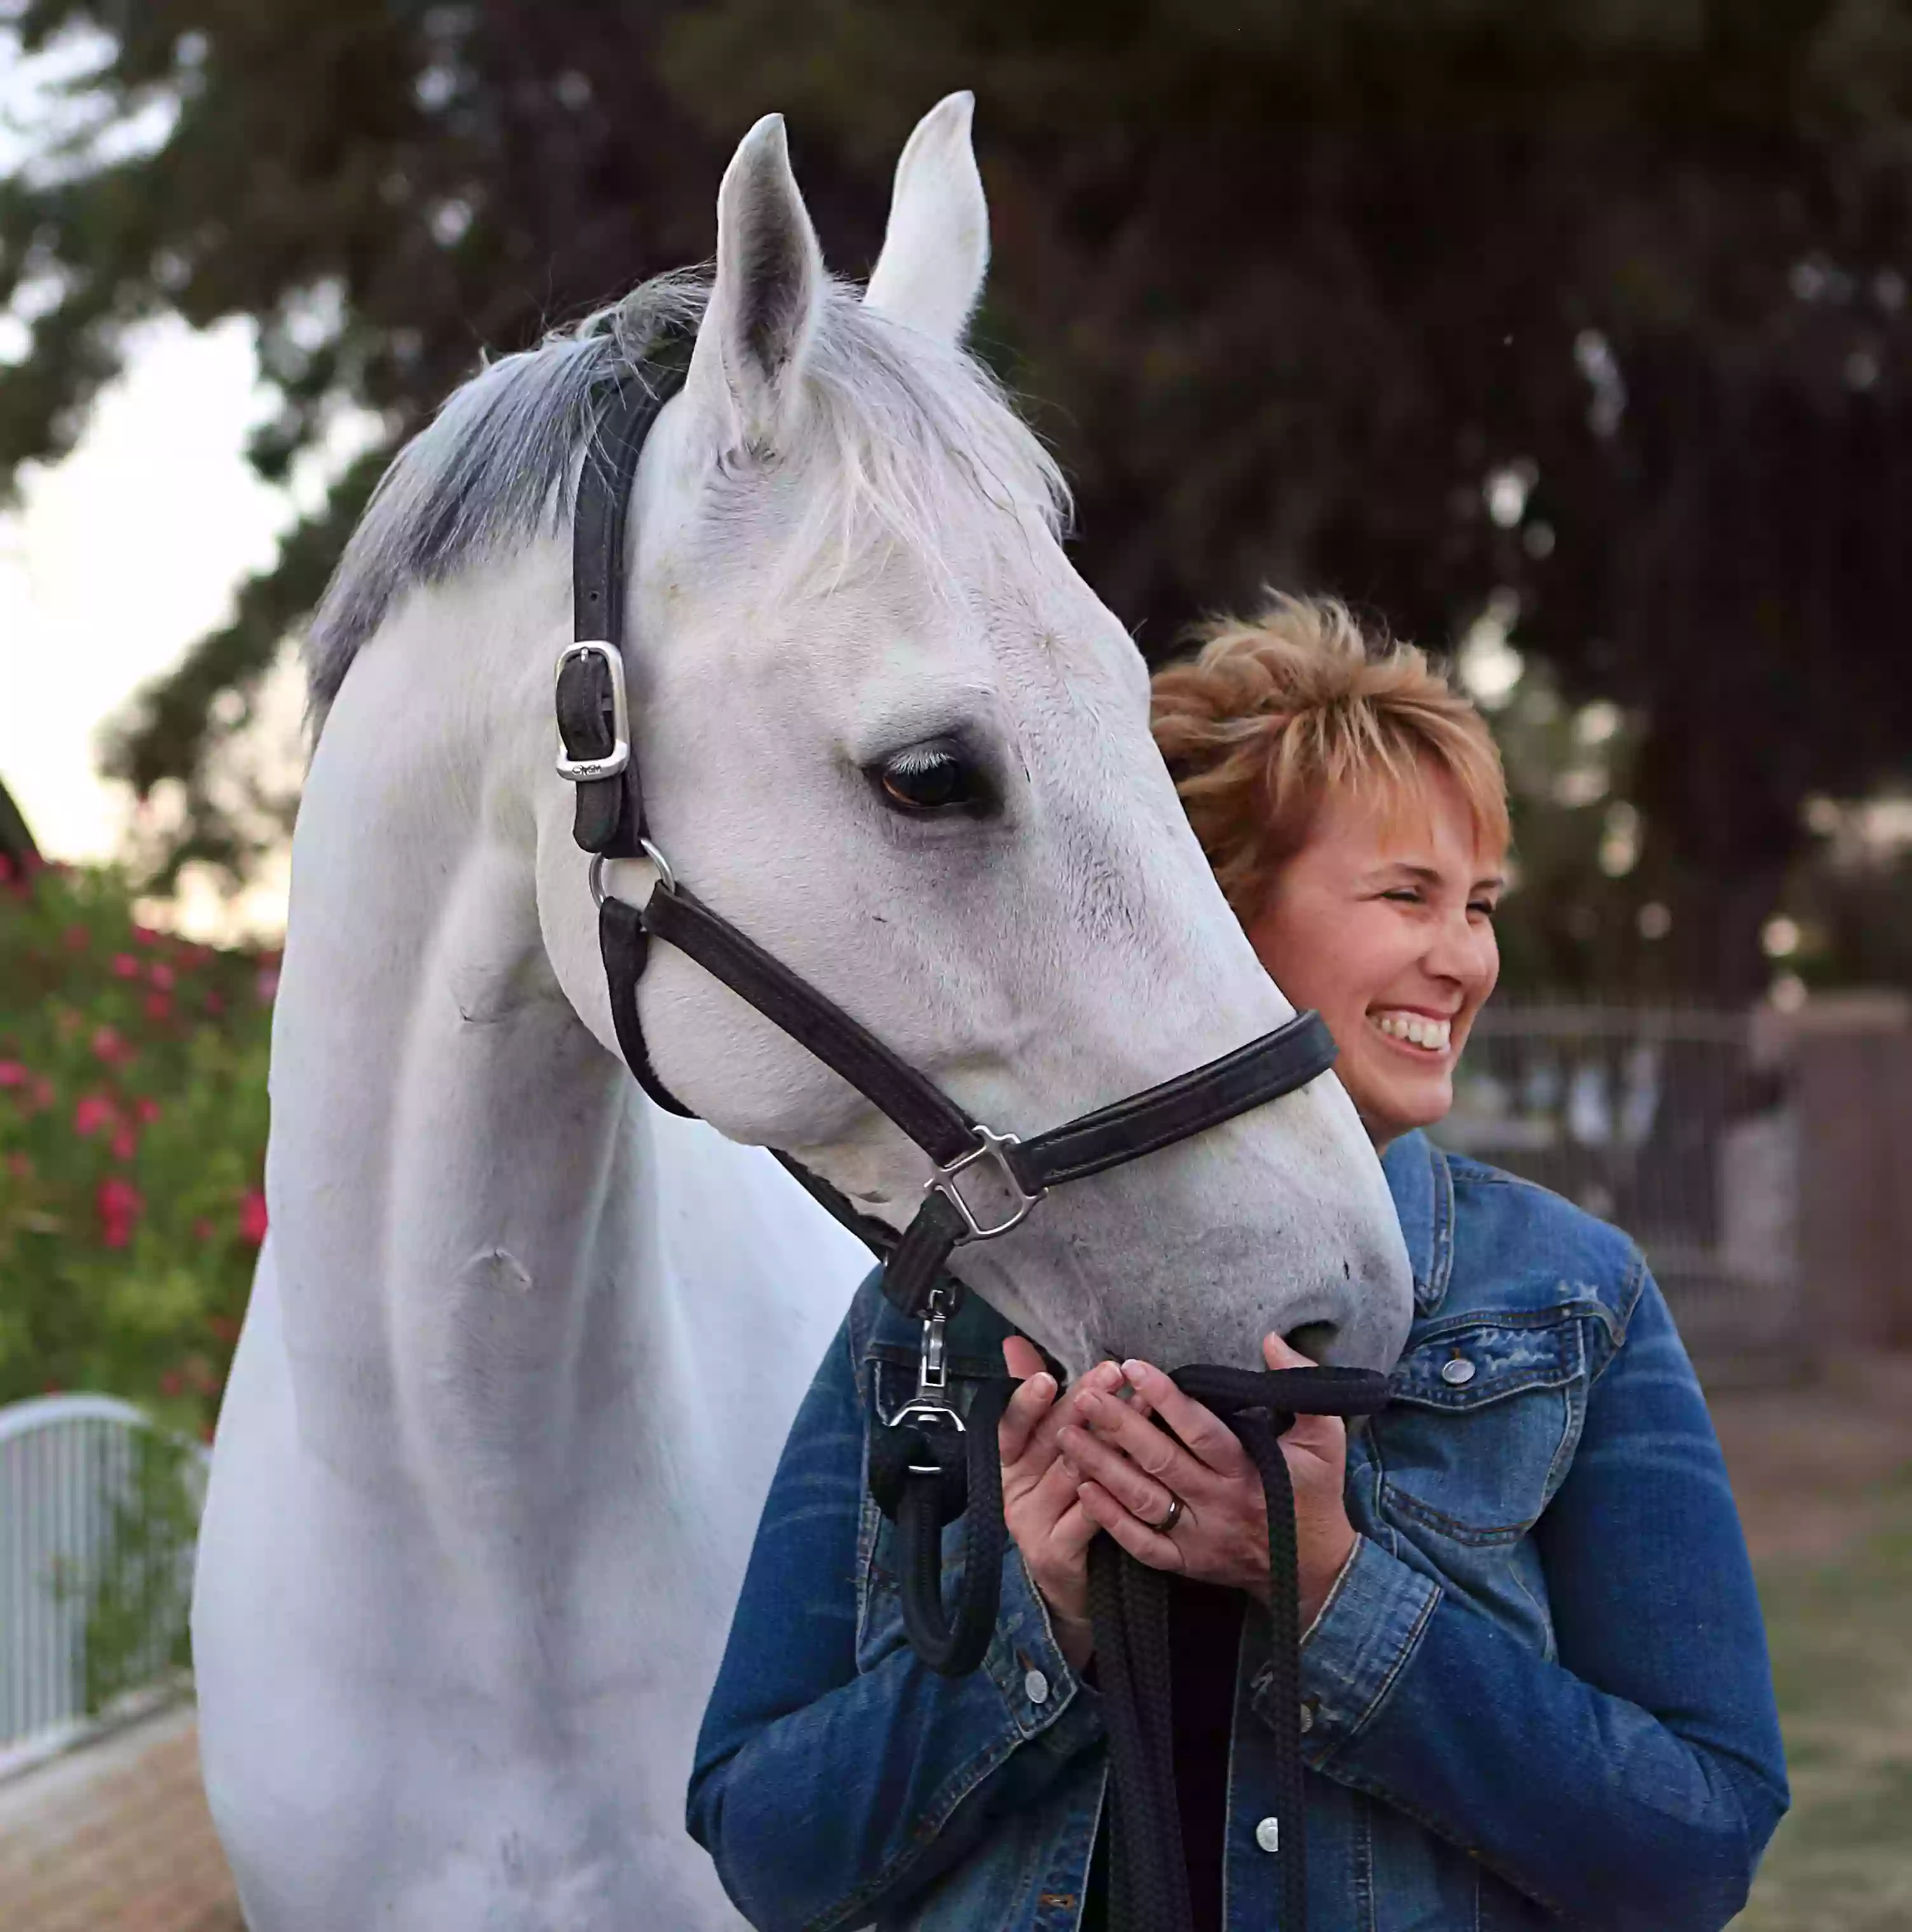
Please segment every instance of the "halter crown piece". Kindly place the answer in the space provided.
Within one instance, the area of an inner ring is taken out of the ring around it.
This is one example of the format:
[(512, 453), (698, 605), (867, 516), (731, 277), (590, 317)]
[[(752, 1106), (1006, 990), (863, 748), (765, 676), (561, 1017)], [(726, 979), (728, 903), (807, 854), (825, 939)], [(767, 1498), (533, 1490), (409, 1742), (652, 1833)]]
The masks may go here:
[[(685, 377), (691, 338), (668, 338), (644, 368), (606, 381), (579, 475), (573, 535), (574, 638), (557, 664), (557, 772), (576, 788), (575, 838), (592, 857), (590, 877), (617, 1038), (632, 1073), (657, 1106), (692, 1118), (652, 1067), (638, 1011), (637, 989), (653, 937), (681, 950), (854, 1087), (928, 1156), (933, 1169), (917, 1214), (900, 1236), (783, 1154), (776, 1156), (815, 1198), (881, 1258), (884, 1294), (923, 1327), (917, 1390), (871, 1448), (871, 1490), (897, 1527), (903, 1618), (909, 1639), (929, 1666), (953, 1677), (977, 1668), (994, 1634), (1005, 1543), (996, 1424), (1012, 1385), (1005, 1376), (984, 1382), (965, 1412), (945, 1392), (944, 1331), (965, 1292), (944, 1266), (957, 1245), (997, 1238), (1022, 1223), (1053, 1188), (1146, 1156), (1298, 1089), (1329, 1069), (1336, 1049), (1321, 1017), (1312, 1011), (1204, 1066), (1025, 1141), (977, 1122), (916, 1070), (693, 895), (647, 835), (622, 656), (625, 554), (629, 500), (645, 436)], [(1187, 1932), (1190, 1920), (1174, 1790), (1166, 1658), (1166, 1579), (1118, 1552), (1105, 1537), (1092, 1546), (1091, 1586), (1115, 1786), (1112, 1923), (1118, 1932)], [(1303, 1928), (1305, 1886), (1292, 1501), (1277, 1437), (1295, 1413), (1368, 1414), (1385, 1403), (1385, 1382), (1370, 1372), (1332, 1368), (1266, 1372), (1190, 1367), (1175, 1375), (1190, 1394), (1234, 1421), (1268, 1490), (1275, 1698), (1294, 1715), (1278, 1737), (1283, 1932)], [(608, 894), (602, 878), (608, 860), (649, 860), (658, 877), (641, 910)], [(941, 1529), (965, 1518), (962, 1581), (955, 1618), (946, 1615), (941, 1590)]]

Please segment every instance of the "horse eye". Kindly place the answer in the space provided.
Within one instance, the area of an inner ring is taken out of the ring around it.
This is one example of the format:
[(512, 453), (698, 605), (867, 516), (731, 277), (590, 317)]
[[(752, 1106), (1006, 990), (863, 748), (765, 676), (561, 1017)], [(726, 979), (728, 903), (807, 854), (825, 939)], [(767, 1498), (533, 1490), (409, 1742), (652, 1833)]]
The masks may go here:
[(975, 812), (986, 808), (990, 801), (980, 772), (957, 746), (947, 742), (933, 742), (908, 748), (885, 760), (874, 775), (886, 803), (900, 811), (916, 814), (932, 814), (959, 810)]

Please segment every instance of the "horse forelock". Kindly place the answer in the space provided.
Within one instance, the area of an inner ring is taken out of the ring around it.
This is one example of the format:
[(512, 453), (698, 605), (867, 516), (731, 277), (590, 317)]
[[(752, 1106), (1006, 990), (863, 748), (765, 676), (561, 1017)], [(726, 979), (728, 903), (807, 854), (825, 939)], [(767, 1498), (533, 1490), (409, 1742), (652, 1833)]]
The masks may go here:
[[(587, 459), (601, 384), (611, 377), (650, 378), (659, 344), (697, 328), (710, 290), (704, 273), (680, 272), (656, 278), (534, 348), (491, 362), (453, 394), (392, 461), (344, 551), (308, 628), (305, 650), (311, 703), (321, 720), (358, 652), (410, 585), (443, 581), (480, 558), (563, 530), (572, 514), (580, 466)], [(898, 544), (926, 563), (933, 579), (953, 577), (942, 538), (979, 508), (1034, 517), (1058, 532), (1068, 513), (1067, 490), (1052, 457), (1011, 406), (998, 381), (967, 352), (939, 345), (863, 305), (855, 287), (832, 282), (806, 365), (806, 405), (800, 418), (806, 499), (798, 536), (782, 574), (789, 580), (842, 567), (872, 542)]]

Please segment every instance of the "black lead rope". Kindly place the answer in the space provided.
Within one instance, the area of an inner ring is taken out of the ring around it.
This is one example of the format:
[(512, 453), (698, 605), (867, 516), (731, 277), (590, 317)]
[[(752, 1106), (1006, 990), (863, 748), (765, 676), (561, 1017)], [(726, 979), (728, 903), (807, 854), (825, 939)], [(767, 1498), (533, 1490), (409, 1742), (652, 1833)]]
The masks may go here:
[[(954, 1419), (938, 1423), (927, 1417), (905, 1415), (874, 1435), (870, 1449), (869, 1480), (872, 1497), (896, 1523), (899, 1599), (906, 1636), (918, 1656), (932, 1670), (950, 1677), (965, 1676), (980, 1666), (987, 1651), (999, 1612), (1001, 1574), (1008, 1538), (1001, 1502), (1001, 1472), (997, 1426), (1015, 1383), (1001, 1376), (981, 1383), (959, 1430)], [(941, 1585), (941, 1530), (960, 1516), (964, 1522), (962, 1580), (953, 1617), (945, 1609)], [(971, 1507), (974, 1498), (992, 1498), (995, 1506)]]
[[(1192, 1932), (1192, 1913), (1175, 1786), (1167, 1573), (1141, 1563), (1102, 1536), (1089, 1549), (1090, 1606), (1110, 1758), (1112, 1814), (1109, 1932)], [(1196, 1364), (1173, 1372), (1177, 1387), (1231, 1426), (1258, 1468), (1266, 1496), (1270, 1557), (1269, 1678), (1265, 1704), (1274, 1734), (1273, 1809), (1274, 1844), (1262, 1844), (1280, 1858), (1280, 1932), (1303, 1932), (1306, 1924), (1305, 1794), (1301, 1753), (1298, 1564), (1292, 1484), (1279, 1439), (1298, 1414), (1355, 1416), (1377, 1412), (1387, 1402), (1387, 1381), (1373, 1372), (1330, 1368), (1253, 1372)]]
[[(554, 692), (562, 776), (576, 787), (574, 839), (588, 854), (611, 1012), (626, 1064), (659, 1106), (689, 1118), (652, 1067), (636, 994), (653, 938), (692, 958), (848, 1082), (926, 1153), (935, 1170), (916, 1214), (901, 1235), (857, 1210), (825, 1180), (779, 1156), (816, 1198), (884, 1257), (884, 1292), (924, 1329), (917, 1394), (878, 1431), (870, 1454), (872, 1490), (899, 1526), (902, 1609), (908, 1639), (932, 1670), (960, 1676), (980, 1665), (994, 1633), (1005, 1543), (996, 1426), (1012, 1384), (992, 1377), (962, 1412), (944, 1388), (942, 1336), (963, 1292), (945, 1268), (956, 1245), (1007, 1234), (1051, 1190), (1165, 1148), (1304, 1087), (1332, 1065), (1334, 1042), (1318, 1013), (1305, 1012), (1216, 1060), (1025, 1141), (981, 1124), (852, 1018), (680, 884), (648, 833), (623, 657), (626, 531), (632, 484), (647, 431), (685, 377), (691, 338), (681, 334), (594, 394), (595, 421), (579, 471), (573, 534), (574, 641), (560, 657)], [(1189, 1909), (1174, 1792), (1164, 1576), (1104, 1552), (1091, 1574), (1115, 1786), (1115, 1922), (1119, 1932), (1187, 1932)], [(1234, 1420), (1268, 1490), (1283, 1882), (1283, 1932), (1302, 1927), (1304, 1880), (1292, 1502), (1277, 1437), (1294, 1413), (1370, 1413), (1385, 1400), (1382, 1378), (1338, 1370), (1247, 1373), (1199, 1366), (1176, 1374), (1187, 1393)], [(641, 910), (616, 898), (604, 886), (606, 862), (643, 858), (656, 868), (657, 880)], [(941, 1531), (964, 1517), (962, 1583), (953, 1617), (941, 1592)]]
[[(965, 1676), (983, 1661), (999, 1613), (1001, 1569), (1006, 1546), (996, 1426), (1013, 1382), (994, 1377), (980, 1384), (966, 1418), (918, 1397), (872, 1438), (869, 1482), (875, 1499), (896, 1526), (896, 1559), (905, 1633), (922, 1660), (944, 1676)], [(1089, 1548), (1089, 1604), (1109, 1754), (1112, 1814), (1109, 1932), (1193, 1932), (1192, 1912), (1176, 1792), (1168, 1573), (1137, 1561), (1103, 1535)], [(1232, 1426), (1259, 1472), (1266, 1497), (1269, 1544), (1269, 1672), (1264, 1706), (1274, 1731), (1274, 1790), (1260, 1828), (1272, 1824), (1280, 1867), (1280, 1932), (1304, 1932), (1306, 1921), (1305, 1792), (1301, 1750), (1298, 1559), (1292, 1489), (1280, 1439), (1298, 1414), (1353, 1416), (1377, 1413), (1388, 1402), (1387, 1380), (1375, 1372), (1330, 1367), (1259, 1372), (1194, 1364), (1172, 1372), (1177, 1387)], [(964, 1517), (963, 1567), (953, 1615), (946, 1608), (941, 1590), (941, 1530)]]

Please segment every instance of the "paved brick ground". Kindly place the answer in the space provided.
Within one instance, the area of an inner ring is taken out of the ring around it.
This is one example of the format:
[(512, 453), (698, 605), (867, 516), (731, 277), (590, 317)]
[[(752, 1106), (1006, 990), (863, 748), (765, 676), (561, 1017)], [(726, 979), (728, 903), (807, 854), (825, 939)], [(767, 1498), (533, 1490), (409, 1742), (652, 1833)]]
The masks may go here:
[(0, 1921), (7, 1932), (245, 1932), (229, 1875), (214, 1833), (200, 1784), (194, 1712), (182, 1704), (0, 1784)]

